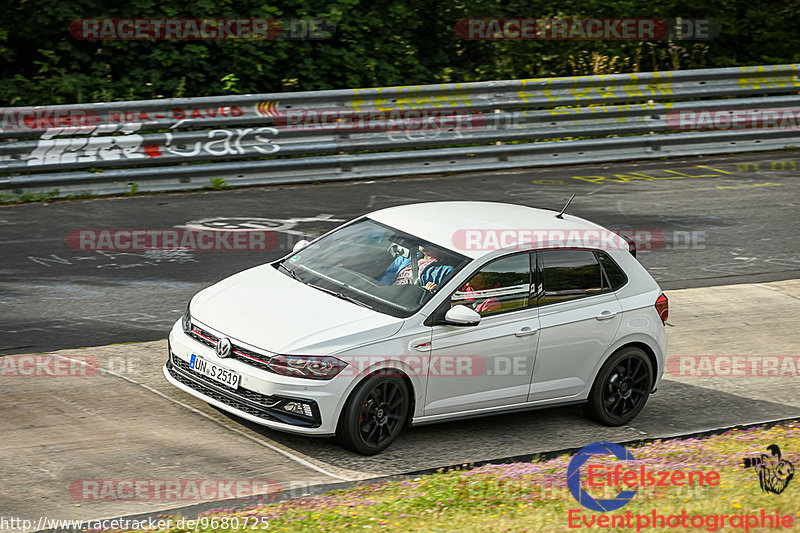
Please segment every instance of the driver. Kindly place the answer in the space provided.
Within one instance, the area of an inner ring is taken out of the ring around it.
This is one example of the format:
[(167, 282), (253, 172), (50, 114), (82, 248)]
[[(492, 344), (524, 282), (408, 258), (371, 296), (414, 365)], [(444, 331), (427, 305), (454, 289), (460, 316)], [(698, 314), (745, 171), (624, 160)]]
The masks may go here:
[[(437, 265), (440, 251), (433, 247), (420, 246), (419, 248), (422, 253), (422, 257), (418, 259), (420, 285), (432, 293), (436, 288), (444, 283), (454, 271), (454, 267), (447, 265)], [(403, 285), (413, 283), (413, 272), (411, 259), (398, 256), (389, 266), (381, 279), (382, 283), (389, 285)]]

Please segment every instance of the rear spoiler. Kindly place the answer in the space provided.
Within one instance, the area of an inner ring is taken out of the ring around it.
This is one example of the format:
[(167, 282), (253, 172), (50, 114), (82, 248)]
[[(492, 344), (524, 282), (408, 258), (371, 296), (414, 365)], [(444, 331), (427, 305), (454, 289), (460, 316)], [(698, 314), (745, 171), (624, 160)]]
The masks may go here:
[(628, 243), (629, 247), (629, 251), (633, 257), (636, 257), (636, 251), (637, 253), (635, 241), (629, 236), (624, 234), (620, 234), (621, 237)]

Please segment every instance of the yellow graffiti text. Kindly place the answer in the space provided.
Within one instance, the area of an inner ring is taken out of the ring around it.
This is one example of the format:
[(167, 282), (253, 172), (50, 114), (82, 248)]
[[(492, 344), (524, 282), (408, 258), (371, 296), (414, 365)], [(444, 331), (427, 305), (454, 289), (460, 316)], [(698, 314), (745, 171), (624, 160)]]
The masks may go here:
[[(575, 179), (591, 183), (627, 183), (632, 181), (641, 180), (648, 181), (699, 178), (714, 178), (733, 173), (705, 166), (698, 165), (694, 168), (700, 168), (713, 170), (717, 173), (694, 174), (666, 169), (658, 169), (651, 171), (647, 174), (639, 172), (631, 172), (624, 174), (615, 174), (608, 176), (600, 175), (578, 176), (571, 176)], [(653, 175), (655, 174), (667, 174), (665, 175)]]
[[(352, 89), (358, 98), (352, 100), (351, 105), (357, 112), (363, 109), (376, 109), (382, 111), (388, 111), (398, 109), (447, 108), (467, 108), (471, 106), (471, 96), (469, 92), (469, 84), (455, 84), (456, 91), (444, 93), (432, 93), (429, 86), (418, 85), (414, 86), (405, 86), (386, 88)], [(458, 92), (459, 88), (468, 92)], [(426, 94), (420, 94), (424, 90)], [(444, 89), (445, 85), (439, 86)]]

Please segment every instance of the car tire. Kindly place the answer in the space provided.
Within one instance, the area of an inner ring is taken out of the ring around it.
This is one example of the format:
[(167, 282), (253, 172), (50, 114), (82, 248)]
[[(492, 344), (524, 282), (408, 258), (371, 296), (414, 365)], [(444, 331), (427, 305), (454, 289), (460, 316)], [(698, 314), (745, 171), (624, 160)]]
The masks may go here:
[(409, 391), (403, 378), (398, 375), (373, 375), (362, 381), (352, 393), (342, 412), (337, 429), (337, 436), (344, 446), (357, 453), (364, 455), (374, 455), (386, 449), (395, 439), (405, 425), (409, 407)]
[(619, 426), (627, 423), (638, 415), (648, 400), (653, 382), (653, 370), (651, 361), (642, 349), (632, 346), (620, 349), (611, 356), (602, 367), (594, 382), (585, 407), (586, 413), (595, 420), (607, 426)]

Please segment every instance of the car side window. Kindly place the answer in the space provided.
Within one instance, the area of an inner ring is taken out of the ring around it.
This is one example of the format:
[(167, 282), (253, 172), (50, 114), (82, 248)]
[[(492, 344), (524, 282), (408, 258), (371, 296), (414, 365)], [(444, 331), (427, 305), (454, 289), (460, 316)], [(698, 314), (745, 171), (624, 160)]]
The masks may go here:
[(603, 252), (595, 252), (603, 270), (608, 287), (613, 291), (617, 290), (627, 282), (627, 277), (620, 267), (606, 254)]
[(527, 307), (529, 302), (530, 284), (530, 258), (528, 253), (522, 253), (496, 260), (484, 266), (451, 296), (451, 307), (457, 305), (466, 305), (474, 309), (483, 316), (492, 315)]
[(571, 300), (599, 294), (603, 291), (603, 282), (600, 265), (592, 250), (547, 250), (540, 253), (544, 290), (540, 305)]

